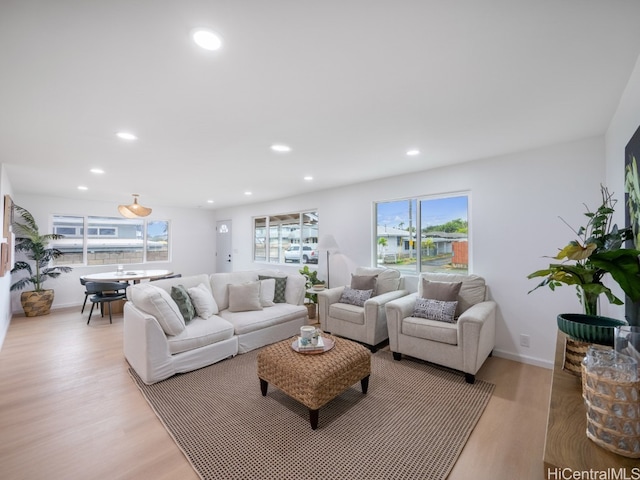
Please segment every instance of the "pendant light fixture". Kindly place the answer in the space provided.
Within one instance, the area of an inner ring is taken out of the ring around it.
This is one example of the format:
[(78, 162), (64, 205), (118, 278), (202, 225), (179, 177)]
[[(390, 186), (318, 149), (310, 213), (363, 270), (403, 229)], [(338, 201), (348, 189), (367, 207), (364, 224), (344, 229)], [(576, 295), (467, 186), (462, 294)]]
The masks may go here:
[(145, 217), (151, 214), (152, 210), (151, 208), (148, 208), (138, 204), (138, 194), (132, 194), (134, 198), (133, 204), (129, 205), (119, 205), (118, 208), (120, 214), (127, 218), (132, 218)]

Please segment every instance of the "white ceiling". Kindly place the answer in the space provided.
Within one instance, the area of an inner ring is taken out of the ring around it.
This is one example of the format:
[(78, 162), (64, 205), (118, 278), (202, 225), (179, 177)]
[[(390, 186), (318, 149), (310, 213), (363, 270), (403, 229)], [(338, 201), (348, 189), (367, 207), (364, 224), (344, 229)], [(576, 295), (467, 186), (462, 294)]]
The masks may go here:
[[(456, 163), (604, 133), (640, 53), (640, 0), (325, 0), (313, 2), (302, 0), (1, 0), (0, 5), (0, 161), (6, 165), (14, 192), (129, 203), (131, 193), (141, 193), (141, 204), (215, 208), (265, 200)], [(205, 26), (217, 31), (225, 40), (222, 51), (203, 51), (189, 40), (192, 28)], [(114, 137), (117, 130), (133, 131), (140, 140), (127, 143)], [(268, 148), (274, 143), (290, 144), (292, 152), (278, 155)], [(94, 166), (107, 171), (102, 177), (88, 172)], [(418, 148), (422, 155), (408, 158), (406, 150)]]

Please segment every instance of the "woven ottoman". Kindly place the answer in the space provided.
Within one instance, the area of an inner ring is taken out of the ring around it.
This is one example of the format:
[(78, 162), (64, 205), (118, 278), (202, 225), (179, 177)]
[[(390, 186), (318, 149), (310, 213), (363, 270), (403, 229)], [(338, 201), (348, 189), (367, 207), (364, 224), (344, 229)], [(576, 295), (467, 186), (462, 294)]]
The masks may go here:
[(315, 430), (318, 424), (319, 409), (360, 380), (363, 394), (367, 393), (371, 366), (370, 351), (361, 345), (345, 339), (324, 335), (335, 342), (334, 348), (321, 354), (312, 354), (298, 353), (292, 349), (293, 338), (282, 341), (264, 348), (258, 353), (257, 366), (262, 395), (266, 396), (269, 382), (308, 408), (311, 428)]

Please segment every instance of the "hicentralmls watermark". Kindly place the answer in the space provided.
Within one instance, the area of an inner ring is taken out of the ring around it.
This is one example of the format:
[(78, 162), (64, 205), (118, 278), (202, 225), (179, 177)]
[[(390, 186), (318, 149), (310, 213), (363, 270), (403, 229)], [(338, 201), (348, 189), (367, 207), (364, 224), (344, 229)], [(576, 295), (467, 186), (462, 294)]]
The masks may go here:
[(602, 470), (596, 470), (592, 469), (586, 470), (575, 470), (568, 468), (547, 468), (547, 479), (550, 480), (640, 480), (640, 467), (626, 468), (610, 468)]

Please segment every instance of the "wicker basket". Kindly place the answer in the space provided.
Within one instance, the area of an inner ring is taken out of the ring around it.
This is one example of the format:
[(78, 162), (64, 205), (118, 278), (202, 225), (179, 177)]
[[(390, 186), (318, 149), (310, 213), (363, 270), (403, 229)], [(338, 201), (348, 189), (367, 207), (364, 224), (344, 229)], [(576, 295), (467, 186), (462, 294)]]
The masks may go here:
[(622, 382), (596, 375), (588, 371), (583, 364), (582, 369), (582, 379), (583, 395), (587, 408), (587, 436), (599, 446), (620, 455), (631, 458), (640, 458), (640, 381), (630, 382)]

